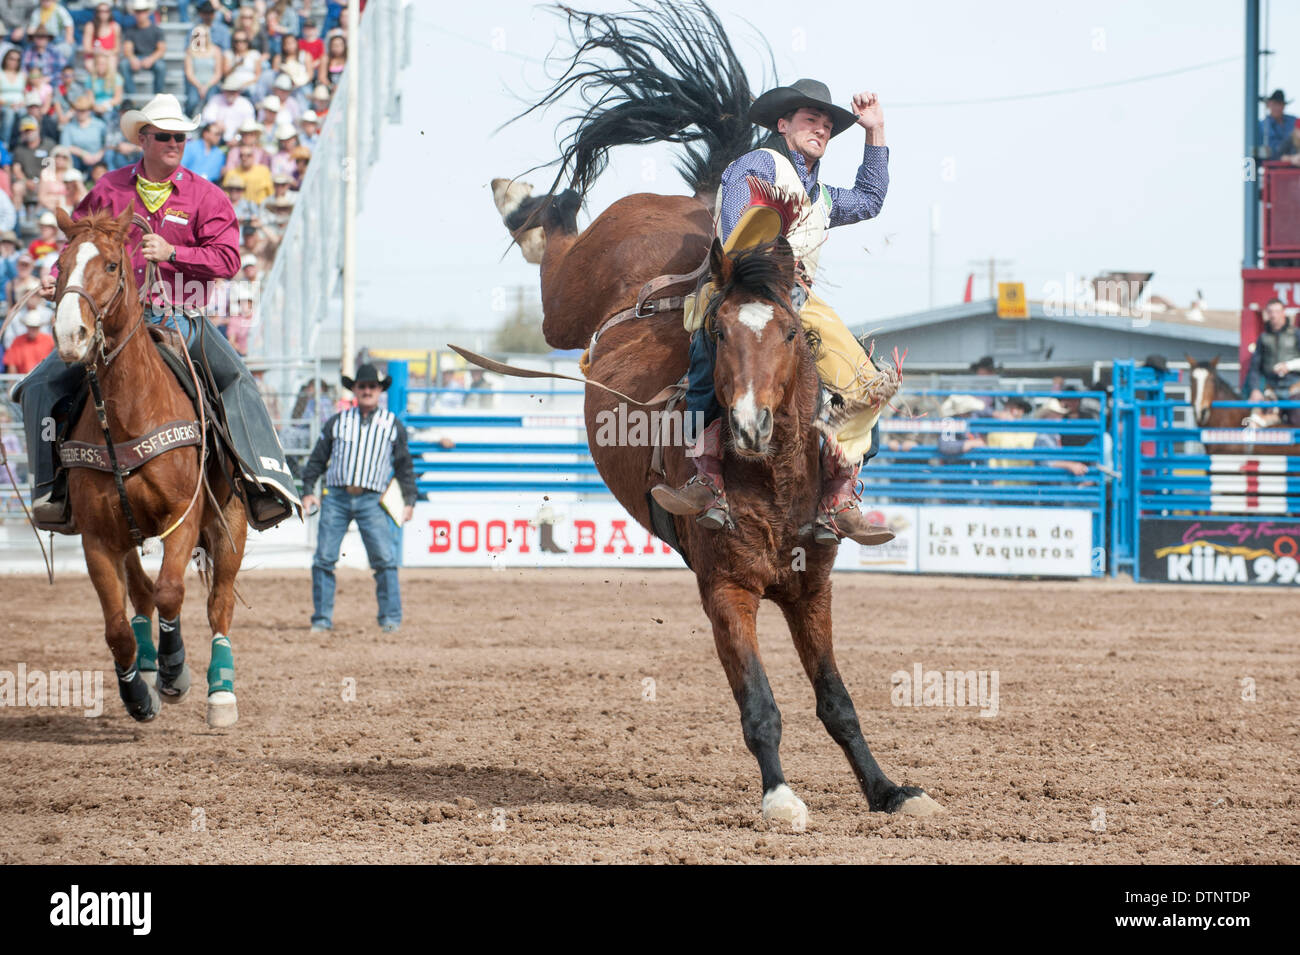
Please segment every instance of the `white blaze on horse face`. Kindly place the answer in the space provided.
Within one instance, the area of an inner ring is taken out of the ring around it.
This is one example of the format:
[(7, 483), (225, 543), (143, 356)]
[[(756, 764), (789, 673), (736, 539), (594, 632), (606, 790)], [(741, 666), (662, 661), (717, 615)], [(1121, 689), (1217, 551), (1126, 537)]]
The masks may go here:
[(753, 331), (757, 339), (761, 341), (762, 332), (774, 317), (774, 309), (773, 305), (756, 302), (750, 302), (739, 307), (737, 316), (741, 323)]
[(1191, 375), (1193, 385), (1192, 392), (1192, 406), (1199, 416), (1202, 406), (1202, 399), (1206, 392), (1206, 385), (1209, 372), (1203, 368), (1193, 368)]
[[(85, 327), (82, 311), (82, 298), (79, 294), (65, 292), (57, 303), (54, 328), (60, 357), (69, 362), (82, 361), (89, 346), (91, 336), (88, 332), (83, 338), (76, 334)], [(100, 253), (93, 241), (85, 238), (77, 249), (74, 264), (67, 281), (69, 285), (83, 285), (86, 265)]]

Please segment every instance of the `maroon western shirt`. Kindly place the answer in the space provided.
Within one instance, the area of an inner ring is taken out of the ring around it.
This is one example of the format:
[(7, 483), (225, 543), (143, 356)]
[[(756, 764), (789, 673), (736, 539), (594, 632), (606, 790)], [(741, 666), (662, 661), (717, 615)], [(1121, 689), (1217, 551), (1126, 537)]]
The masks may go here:
[[(107, 210), (116, 216), (129, 206), (149, 222), (152, 229), (175, 248), (176, 267), (165, 261), (157, 263), (157, 280), (165, 283), (169, 298), (190, 307), (201, 308), (207, 303), (213, 281), (233, 278), (240, 268), (240, 230), (231, 202), (220, 187), (179, 166), (172, 176), (173, 192), (156, 212), (148, 213), (136, 190), (136, 172), (142, 172), (142, 162), (137, 162), (104, 175), (71, 214), (74, 221), (96, 210)], [(137, 286), (144, 283), (147, 263), (139, 249), (140, 229), (132, 228), (128, 239)]]

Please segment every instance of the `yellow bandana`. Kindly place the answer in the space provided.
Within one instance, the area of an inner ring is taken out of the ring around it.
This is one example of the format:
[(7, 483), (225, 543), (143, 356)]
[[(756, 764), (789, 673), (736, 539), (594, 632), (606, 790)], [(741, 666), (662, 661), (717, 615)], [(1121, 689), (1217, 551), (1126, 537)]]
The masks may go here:
[(169, 180), (161, 182), (152, 182), (137, 174), (136, 183), (136, 191), (150, 214), (156, 212), (170, 196), (173, 190), (173, 183)]

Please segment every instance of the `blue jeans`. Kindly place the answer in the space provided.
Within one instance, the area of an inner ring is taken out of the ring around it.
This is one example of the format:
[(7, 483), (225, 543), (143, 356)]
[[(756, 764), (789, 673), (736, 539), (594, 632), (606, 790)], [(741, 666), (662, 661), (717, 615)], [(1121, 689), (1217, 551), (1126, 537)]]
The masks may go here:
[(334, 568), (339, 556), (340, 545), (351, 522), (355, 520), (363, 541), (375, 580), (378, 605), (378, 621), (381, 626), (401, 623), (402, 615), (392, 520), (380, 506), (381, 493), (369, 491), (353, 497), (340, 487), (330, 487), (321, 499), (317, 546), (312, 567), (314, 613), (312, 617), (312, 625), (332, 626), (335, 585)]
[[(145, 72), (151, 72), (153, 81), (153, 91), (155, 95), (166, 91), (166, 59), (160, 58)], [(119, 71), (123, 77), (124, 91), (127, 95), (131, 95), (137, 92), (134, 74), (125, 56), (119, 61)]]

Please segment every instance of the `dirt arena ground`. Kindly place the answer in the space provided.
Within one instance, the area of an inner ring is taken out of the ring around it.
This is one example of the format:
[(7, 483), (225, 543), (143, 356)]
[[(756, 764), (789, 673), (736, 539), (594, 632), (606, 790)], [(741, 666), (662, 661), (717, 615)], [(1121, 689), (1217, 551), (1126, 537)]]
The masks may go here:
[[(342, 574), (335, 633), (309, 634), (310, 584), (305, 574), (250, 573), (240, 583), (252, 610), (239, 609), (233, 636), (241, 723), (231, 731), (206, 728), (202, 682), (208, 654), (200, 585), (194, 580), (183, 619), (197, 690), (145, 726), (130, 721), (117, 696), (97, 605), (85, 578), (0, 577), (0, 669), (105, 669), (104, 715), (86, 719), (79, 709), (0, 708), (0, 862), (1148, 862), (1292, 863), (1300, 846), (1297, 794), (1300, 673), (1295, 594), (1279, 589), (1165, 588), (1096, 581), (1059, 583), (856, 575), (836, 577), (837, 655), (870, 744), (891, 779), (925, 787), (947, 810), (926, 820), (870, 814), (843, 757), (815, 717), (812, 695), (778, 611), (765, 605), (759, 627), (765, 663), (784, 721), (783, 761), (789, 783), (809, 806), (805, 832), (761, 821), (759, 781), (690, 576), (684, 572), (444, 571), (403, 571), (407, 624), (397, 635), (378, 633), (368, 574)], [(918, 663), (928, 670), (998, 670), (999, 712), (982, 718), (976, 708), (894, 706), (890, 675)], [(343, 700), (346, 680), (355, 680), (355, 702)]]

